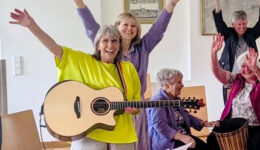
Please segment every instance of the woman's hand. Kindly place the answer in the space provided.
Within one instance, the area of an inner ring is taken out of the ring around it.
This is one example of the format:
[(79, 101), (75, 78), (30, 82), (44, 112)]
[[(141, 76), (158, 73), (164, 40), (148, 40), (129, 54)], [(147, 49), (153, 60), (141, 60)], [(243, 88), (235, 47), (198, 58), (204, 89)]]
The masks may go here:
[(125, 112), (128, 114), (136, 115), (137, 114), (140, 112), (139, 109), (135, 108), (127, 107), (126, 109), (125, 107)]
[(18, 9), (15, 8), (14, 12), (11, 12), (10, 14), (11, 18), (15, 20), (16, 21), (10, 21), (9, 23), (13, 24), (17, 24), (21, 25), (25, 27), (28, 27), (35, 22), (34, 21), (33, 19), (26, 10), (25, 8), (24, 11), (22, 11)]
[(182, 134), (178, 132), (177, 132), (174, 137), (174, 139), (182, 142), (185, 144), (192, 143), (190, 147), (191, 148), (195, 148), (196, 144), (195, 140), (190, 136)]
[(74, 0), (75, 4), (76, 4), (77, 8), (85, 8), (86, 6), (83, 1), (84, 0)]
[(220, 1), (222, 0), (217, 0), (215, 1), (216, 9), (215, 7), (215, 12), (218, 13), (220, 12)]
[(249, 48), (249, 54), (246, 55), (246, 62), (248, 67), (254, 72), (256, 72), (258, 69), (257, 63), (258, 59), (258, 53), (253, 49), (255, 48)]
[(215, 127), (213, 126), (219, 127), (219, 122), (217, 121), (213, 121), (209, 122), (207, 121), (203, 121), (202, 124), (204, 127)]
[(179, 0), (170, 0), (170, 4), (174, 6), (176, 6), (176, 4), (177, 4)]
[(216, 36), (213, 36), (212, 48), (211, 49), (213, 54), (216, 54), (222, 47), (224, 39), (224, 35), (223, 37), (219, 32)]
[(167, 4), (166, 2), (167, 6), (166, 4), (165, 8), (168, 13), (172, 13), (174, 8), (179, 1), (180, 0), (168, 0)]

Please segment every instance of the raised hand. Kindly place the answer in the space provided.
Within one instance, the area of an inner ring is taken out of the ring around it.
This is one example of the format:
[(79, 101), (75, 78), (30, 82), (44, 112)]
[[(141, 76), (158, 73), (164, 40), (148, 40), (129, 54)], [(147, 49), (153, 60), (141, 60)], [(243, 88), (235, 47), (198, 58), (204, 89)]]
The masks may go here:
[(170, 4), (171, 4), (175, 6), (178, 2), (180, 0), (170, 0)]
[(246, 61), (247, 65), (251, 70), (255, 72), (255, 70), (256, 72), (258, 68), (257, 64), (258, 58), (258, 53), (253, 49), (255, 48), (249, 48), (248, 52), (249, 50), (249, 52), (246, 56)]
[(15, 8), (14, 12), (11, 12), (10, 14), (11, 18), (15, 20), (16, 21), (10, 21), (9, 23), (13, 24), (17, 24), (27, 27), (33, 23), (34, 21), (33, 19), (25, 9), (23, 10), (25, 11), (22, 11), (18, 9)]
[(216, 54), (214, 53), (216, 53), (221, 49), (223, 44), (224, 38), (225, 37), (220, 35), (222, 34), (219, 33), (215, 36), (213, 36), (212, 49), (211, 47), (212, 53)]
[(215, 3), (216, 7), (215, 8), (215, 12), (218, 13), (219, 13), (221, 8), (220, 7), (220, 1), (222, 0), (216, 0)]
[(165, 8), (168, 13), (172, 13), (174, 8), (179, 1), (180, 0), (168, 0), (167, 4), (166, 2), (167, 6), (166, 4)]
[(77, 8), (85, 8), (86, 6), (83, 1), (84, 0), (74, 0), (75, 4), (76, 4)]

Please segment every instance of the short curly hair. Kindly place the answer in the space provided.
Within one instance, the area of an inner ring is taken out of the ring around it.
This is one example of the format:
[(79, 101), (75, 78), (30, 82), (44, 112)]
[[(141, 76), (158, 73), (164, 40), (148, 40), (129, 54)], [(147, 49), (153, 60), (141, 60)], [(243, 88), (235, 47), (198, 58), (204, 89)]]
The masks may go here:
[(233, 23), (238, 20), (247, 20), (247, 15), (245, 11), (241, 10), (237, 11), (235, 11), (232, 16), (232, 23)]
[(169, 81), (170, 80), (174, 79), (176, 77), (181, 77), (182, 79), (183, 75), (179, 70), (177, 70), (168, 68), (164, 68), (160, 70), (157, 74), (157, 79), (159, 82), (161, 86), (162, 87), (166, 85)]

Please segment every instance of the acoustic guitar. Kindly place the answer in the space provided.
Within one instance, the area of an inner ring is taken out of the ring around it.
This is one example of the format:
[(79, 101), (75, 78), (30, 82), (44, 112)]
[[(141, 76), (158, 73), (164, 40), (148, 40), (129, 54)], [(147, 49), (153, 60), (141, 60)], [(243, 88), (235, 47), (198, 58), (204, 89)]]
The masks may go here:
[(76, 81), (69, 80), (58, 83), (51, 88), (46, 95), (44, 103), (44, 115), (45, 121), (47, 128), (51, 135), (60, 140), (66, 141), (79, 139), (94, 129), (99, 128), (109, 130), (113, 130), (116, 123), (114, 119), (114, 115), (117, 115), (123, 112), (126, 107), (142, 108), (155, 107), (165, 107), (172, 106), (177, 107), (182, 106), (186, 108), (197, 109), (205, 105), (202, 99), (198, 100), (198, 99), (169, 100), (151, 101), (125, 101), (122, 92), (118, 88), (114, 87), (110, 87), (100, 90), (95, 90), (89, 87), (82, 83)]

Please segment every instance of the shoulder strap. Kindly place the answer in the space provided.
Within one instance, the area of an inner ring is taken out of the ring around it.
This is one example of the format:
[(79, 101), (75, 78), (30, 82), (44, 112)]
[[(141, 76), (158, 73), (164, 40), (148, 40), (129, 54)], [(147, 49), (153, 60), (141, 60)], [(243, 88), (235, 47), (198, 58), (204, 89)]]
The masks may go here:
[(127, 88), (125, 80), (123, 75), (122, 68), (120, 61), (116, 61), (117, 72), (118, 72), (121, 83), (123, 88), (124, 96), (125, 101), (127, 101)]

